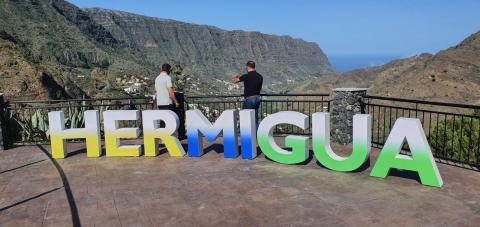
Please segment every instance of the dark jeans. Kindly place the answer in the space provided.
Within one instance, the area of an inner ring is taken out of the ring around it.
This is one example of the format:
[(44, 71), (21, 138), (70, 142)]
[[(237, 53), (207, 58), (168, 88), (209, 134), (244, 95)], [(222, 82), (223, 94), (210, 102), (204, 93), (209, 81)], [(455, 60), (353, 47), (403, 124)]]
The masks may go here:
[(254, 109), (255, 111), (255, 120), (257, 127), (258, 125), (258, 111), (261, 101), (261, 97), (259, 96), (254, 96), (256, 97), (245, 98), (245, 100), (243, 102), (243, 109)]
[(169, 104), (171, 105), (159, 105), (158, 108), (160, 110), (169, 110), (174, 111), (175, 107), (173, 104)]

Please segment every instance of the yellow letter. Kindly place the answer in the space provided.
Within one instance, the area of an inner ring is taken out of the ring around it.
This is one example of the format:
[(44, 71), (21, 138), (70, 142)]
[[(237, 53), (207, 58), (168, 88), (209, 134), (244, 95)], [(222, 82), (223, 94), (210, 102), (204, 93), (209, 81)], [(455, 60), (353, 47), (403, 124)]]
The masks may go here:
[(56, 111), (48, 113), (52, 155), (52, 158), (64, 158), (66, 155), (66, 148), (65, 139), (74, 139), (85, 138), (86, 140), (87, 157), (99, 157), (101, 154), (100, 133), (99, 120), (99, 112), (95, 110), (84, 111), (85, 128), (77, 128), (65, 129), (65, 120), (63, 111)]
[(140, 155), (141, 145), (126, 145), (120, 146), (120, 138), (126, 138), (133, 139), (138, 138), (139, 134), (139, 128), (119, 128), (119, 120), (135, 120), (135, 121), (139, 119), (139, 110), (111, 110), (103, 112), (104, 120), (105, 141), (106, 155), (108, 157), (135, 157)]
[[(153, 157), (158, 155), (158, 139), (161, 139), (164, 143), (168, 151), (170, 156), (175, 157), (181, 157), (185, 155), (185, 152), (180, 142), (176, 137), (172, 136), (178, 128), (179, 124), (179, 120), (177, 115), (173, 112), (169, 110), (146, 110), (142, 112), (143, 130), (144, 136), (145, 156), (151, 156)], [(157, 125), (160, 120), (165, 121), (165, 128), (158, 128)]]

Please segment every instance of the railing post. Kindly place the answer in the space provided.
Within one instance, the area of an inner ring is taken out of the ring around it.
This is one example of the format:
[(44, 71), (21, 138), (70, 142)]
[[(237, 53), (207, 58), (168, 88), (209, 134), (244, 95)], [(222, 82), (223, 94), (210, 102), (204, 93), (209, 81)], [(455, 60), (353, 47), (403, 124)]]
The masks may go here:
[(347, 144), (352, 143), (353, 125), (353, 116), (356, 114), (361, 114), (364, 110), (363, 98), (366, 94), (367, 90), (366, 88), (338, 88), (333, 90), (334, 96), (332, 102), (331, 124), (332, 128), (331, 135), (331, 139), (333, 143), (343, 144)]
[(0, 151), (2, 151), (6, 149), (5, 128), (6, 123), (5, 122), (5, 109), (6, 107), (4, 99), (4, 94), (0, 92)]
[(177, 110), (175, 111), (178, 116), (180, 121), (180, 125), (178, 129), (178, 135), (181, 140), (186, 138), (185, 117), (185, 96), (183, 92), (175, 92), (175, 94), (174, 94), (176, 98), (180, 104), (179, 108), (175, 109)]

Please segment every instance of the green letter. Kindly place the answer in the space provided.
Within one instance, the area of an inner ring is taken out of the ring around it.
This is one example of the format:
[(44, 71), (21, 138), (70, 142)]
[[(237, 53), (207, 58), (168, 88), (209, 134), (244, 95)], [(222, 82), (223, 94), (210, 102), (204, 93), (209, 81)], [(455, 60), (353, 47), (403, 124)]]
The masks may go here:
[(312, 116), (312, 136), (313, 150), (316, 158), (321, 164), (330, 169), (343, 172), (352, 171), (358, 169), (369, 157), (371, 145), (371, 120), (369, 115), (365, 114), (356, 114), (353, 118), (353, 151), (349, 158), (335, 154), (330, 145), (330, 130), (329, 113), (314, 113)]
[[(418, 119), (408, 118), (399, 118), (395, 123), (385, 144), (379, 155), (374, 167), (371, 172), (371, 176), (385, 178), (388, 174), (391, 168), (393, 168), (414, 171), (418, 172), (422, 184), (437, 187), (442, 187), (443, 182), (437, 167), (422, 127), (421, 123)], [(399, 154), (403, 146), (405, 141), (409, 144), (412, 157), (405, 155)]]
[(291, 147), (292, 151), (288, 151), (281, 148), (274, 142), (273, 131), (278, 124), (291, 124), (306, 130), (308, 126), (308, 116), (301, 113), (290, 111), (283, 111), (271, 115), (265, 118), (260, 124), (257, 133), (257, 138), (258, 144), (265, 156), (277, 162), (284, 164), (293, 164), (300, 163), (306, 160), (308, 156), (308, 149), (307, 145), (308, 137), (300, 136), (294, 136), (290, 135), (285, 138), (285, 142), (286, 146)]

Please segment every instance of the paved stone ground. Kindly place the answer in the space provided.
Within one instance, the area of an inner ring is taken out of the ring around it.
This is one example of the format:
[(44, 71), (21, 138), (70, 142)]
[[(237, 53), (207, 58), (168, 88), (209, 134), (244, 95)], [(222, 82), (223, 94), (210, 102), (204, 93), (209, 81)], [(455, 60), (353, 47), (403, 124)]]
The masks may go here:
[[(0, 153), (0, 226), (71, 226), (79, 223), (83, 226), (419, 226), (477, 226), (480, 222), (480, 172), (439, 164), (439, 168), (445, 183), (443, 188), (439, 189), (423, 186), (418, 183), (418, 176), (398, 171), (385, 180), (369, 177), (370, 170), (352, 173), (342, 173), (330, 171), (319, 166), (314, 159), (304, 165), (281, 165), (266, 159), (263, 155), (251, 161), (236, 159), (223, 159), (221, 145), (210, 146), (208, 154), (200, 158), (171, 158), (165, 153), (155, 158), (140, 157), (136, 158), (86, 158), (83, 143), (69, 144), (70, 156), (53, 163), (44, 152), (49, 152), (49, 145), (22, 146)], [(348, 147), (336, 146), (336, 150), (348, 151)]]

